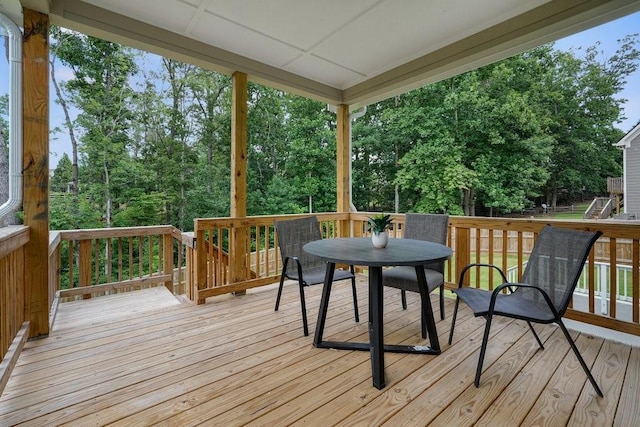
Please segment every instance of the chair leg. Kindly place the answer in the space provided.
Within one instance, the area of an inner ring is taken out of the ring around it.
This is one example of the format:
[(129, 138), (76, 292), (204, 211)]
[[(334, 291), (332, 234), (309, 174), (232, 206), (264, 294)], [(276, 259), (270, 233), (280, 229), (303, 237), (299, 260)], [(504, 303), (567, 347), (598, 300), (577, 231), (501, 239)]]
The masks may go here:
[(280, 301), (283, 288), (284, 280), (285, 280), (285, 276), (284, 272), (281, 274), (280, 281), (277, 296), (275, 307), (275, 311), (278, 311)]
[(302, 317), (303, 321), (303, 326), (304, 336), (308, 336), (309, 335), (307, 319), (306, 312), (306, 307), (304, 291), (304, 285), (302, 280), (300, 278), (299, 283), (299, 285), (301, 304)]
[(453, 315), (452, 316), (452, 323), (449, 336), (448, 344), (451, 345), (453, 337), (455, 324), (459, 305), (459, 299), (456, 295), (456, 298)]
[(569, 343), (579, 362), (586, 374), (588, 378), (595, 390), (599, 397), (603, 397), (603, 394), (601, 390), (595, 380), (586, 364), (573, 340), (567, 330), (561, 319), (558, 319), (556, 323), (560, 326), (561, 329)]
[[(426, 314), (426, 307), (427, 301), (424, 300), (421, 295), (421, 330), (422, 338), (425, 339), (427, 338), (427, 330), (425, 312)], [(429, 298), (429, 295), (427, 295), (426, 298)]]
[[(352, 285), (353, 300), (354, 306), (355, 321), (359, 323), (359, 312), (357, 299), (356, 282), (355, 277), (352, 277), (351, 281)], [(353, 266), (351, 266), (351, 272), (354, 273), (353, 268)]]
[(405, 290), (401, 290), (401, 299), (402, 307), (405, 311), (407, 308), (406, 292)]
[(444, 285), (443, 283), (440, 287), (439, 304), (440, 302), (440, 314), (441, 320), (444, 320), (445, 318), (444, 299)]
[(477, 389), (479, 386), (481, 373), (487, 346), (492, 318), (491, 316), (487, 316), (486, 320), (486, 324), (480, 353), (474, 383)]
[(531, 322), (527, 321), (528, 324), (530, 329), (535, 337), (538, 343), (541, 350), (545, 350), (544, 349), (543, 343), (542, 343)]

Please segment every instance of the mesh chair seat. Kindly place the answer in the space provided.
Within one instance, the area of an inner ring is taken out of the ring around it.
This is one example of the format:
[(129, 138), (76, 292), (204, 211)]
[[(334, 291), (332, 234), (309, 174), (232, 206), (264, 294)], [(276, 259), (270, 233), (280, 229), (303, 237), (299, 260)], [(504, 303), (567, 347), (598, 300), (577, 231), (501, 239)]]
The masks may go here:
[[(493, 315), (499, 315), (539, 323), (553, 323), (556, 319), (546, 302), (542, 300), (536, 301), (527, 297), (522, 293), (503, 294), (501, 293), (496, 296), (496, 302), (494, 308)], [(470, 307), (476, 317), (488, 315), (488, 310), (492, 294), (484, 290), (475, 288), (461, 288), (454, 290), (454, 293)]]
[[(383, 275), (384, 281), (384, 285), (407, 291), (410, 291), (418, 293), (419, 291), (417, 283), (415, 267), (401, 266), (383, 270)], [(425, 275), (427, 283), (428, 292), (431, 292), (444, 284), (444, 275), (440, 272), (431, 269), (425, 268)]]

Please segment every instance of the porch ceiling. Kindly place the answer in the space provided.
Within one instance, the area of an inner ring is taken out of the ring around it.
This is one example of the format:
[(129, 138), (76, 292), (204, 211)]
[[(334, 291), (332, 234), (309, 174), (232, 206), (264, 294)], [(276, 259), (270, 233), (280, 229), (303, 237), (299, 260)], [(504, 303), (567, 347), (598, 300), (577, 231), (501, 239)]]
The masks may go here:
[(464, 0), (322, 0), (64, 0), (21, 0), (23, 6), (49, 14), (52, 23), (225, 73), (246, 72), (251, 80), (335, 104), (344, 103), (356, 108), (509, 56), (533, 47), (640, 10), (639, 0), (485, 0), (481, 2)]

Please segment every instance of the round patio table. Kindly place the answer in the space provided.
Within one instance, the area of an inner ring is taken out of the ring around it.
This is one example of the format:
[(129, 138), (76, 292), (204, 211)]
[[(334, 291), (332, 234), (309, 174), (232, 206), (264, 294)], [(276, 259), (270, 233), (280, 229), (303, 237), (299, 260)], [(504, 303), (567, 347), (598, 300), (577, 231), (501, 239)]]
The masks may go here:
[[(433, 312), (428, 294), (423, 265), (430, 263), (449, 259), (453, 253), (449, 247), (437, 243), (419, 240), (405, 239), (389, 239), (388, 245), (381, 249), (374, 247), (370, 238), (336, 238), (313, 241), (303, 245), (303, 251), (327, 260), (327, 267), (313, 345), (319, 348), (327, 348), (370, 351), (371, 355), (373, 386), (379, 389), (385, 388), (384, 367), (384, 351), (426, 354), (441, 354)], [(427, 302), (425, 318), (430, 346), (391, 345), (383, 343), (383, 284), (382, 279), (384, 266), (415, 266), (421, 297)], [(323, 333), (335, 267), (336, 263), (352, 265), (369, 266), (369, 343), (331, 341), (323, 341)]]

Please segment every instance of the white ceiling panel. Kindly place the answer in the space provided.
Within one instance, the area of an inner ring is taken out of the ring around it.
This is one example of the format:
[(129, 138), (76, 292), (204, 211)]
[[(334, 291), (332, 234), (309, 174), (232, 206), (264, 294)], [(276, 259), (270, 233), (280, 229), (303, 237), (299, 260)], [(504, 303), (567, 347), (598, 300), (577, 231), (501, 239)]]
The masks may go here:
[(197, 8), (185, 2), (176, 0), (85, 0), (85, 2), (138, 20), (152, 25), (161, 27), (177, 33), (183, 33), (197, 12)]
[(211, 0), (205, 10), (241, 27), (248, 28), (265, 37), (272, 38), (297, 47), (303, 50), (308, 50), (331, 34), (352, 21), (381, 0), (266, 0)]
[[(640, 10), (640, 0), (248, 0), (19, 0), (27, 7), (49, 14), (53, 23), (183, 60), (224, 72), (243, 71), (255, 80), (333, 103), (348, 103), (355, 106), (381, 99), (460, 72), (498, 60), (533, 47)], [(16, 0), (0, 0), (1, 4)]]
[(202, 42), (214, 45), (221, 48), (265, 63), (273, 66), (280, 67), (296, 58), (304, 52), (291, 45), (270, 37), (266, 37), (244, 26), (240, 26), (210, 13), (202, 13), (196, 19), (188, 36)]
[(397, 7), (397, 2), (387, 0), (329, 38), (314, 49), (314, 54), (358, 71), (370, 77), (414, 59), (490, 27), (505, 17), (509, 18), (520, 13), (524, 3), (531, 8), (548, 0), (523, 2), (519, 0), (496, 0), (477, 2), (471, 2), (463, 0), (440, 0), (434, 1), (412, 0), (404, 0), (402, 9)]

